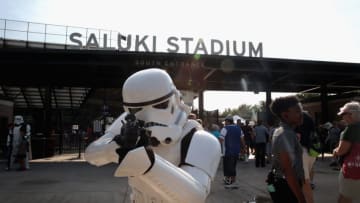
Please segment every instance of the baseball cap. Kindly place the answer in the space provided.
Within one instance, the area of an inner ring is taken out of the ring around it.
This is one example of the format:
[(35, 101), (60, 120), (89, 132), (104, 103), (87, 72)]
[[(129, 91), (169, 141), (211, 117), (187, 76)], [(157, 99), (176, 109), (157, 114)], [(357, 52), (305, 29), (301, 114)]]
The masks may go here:
[(346, 113), (360, 112), (360, 103), (358, 102), (353, 101), (348, 103), (346, 103), (342, 108), (341, 106), (340, 110), (337, 115), (342, 115)]
[(233, 122), (233, 116), (232, 115), (228, 115), (224, 120), (226, 121), (230, 121)]
[(328, 122), (326, 122), (326, 123), (322, 125), (322, 127), (328, 130), (332, 127), (333, 127), (332, 123)]

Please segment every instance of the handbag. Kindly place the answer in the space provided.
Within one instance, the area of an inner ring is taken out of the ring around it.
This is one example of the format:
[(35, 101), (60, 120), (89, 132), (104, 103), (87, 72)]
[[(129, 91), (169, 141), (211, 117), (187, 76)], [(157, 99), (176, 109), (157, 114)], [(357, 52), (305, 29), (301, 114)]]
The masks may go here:
[(342, 171), (344, 178), (358, 180), (360, 180), (360, 143), (352, 143), (352, 145), (349, 153), (343, 158)]
[(268, 173), (267, 176), (267, 180), (266, 178), (268, 192), (271, 193), (275, 192), (275, 188), (274, 183), (275, 185), (275, 172), (273, 167)]

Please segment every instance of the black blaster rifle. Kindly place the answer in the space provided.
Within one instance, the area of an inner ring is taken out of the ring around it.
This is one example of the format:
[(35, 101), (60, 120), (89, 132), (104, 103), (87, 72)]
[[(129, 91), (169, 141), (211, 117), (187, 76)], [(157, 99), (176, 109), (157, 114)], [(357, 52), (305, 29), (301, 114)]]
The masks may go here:
[(135, 115), (133, 114), (128, 114), (125, 118), (126, 123), (124, 121), (119, 135), (116, 135), (113, 140), (114, 141), (121, 147), (116, 150), (116, 151), (119, 155), (119, 163), (121, 162), (128, 152), (134, 149), (142, 146), (146, 147), (150, 147), (150, 143), (149, 138), (150, 138), (149, 133), (144, 127), (144, 121), (143, 121), (136, 119)]

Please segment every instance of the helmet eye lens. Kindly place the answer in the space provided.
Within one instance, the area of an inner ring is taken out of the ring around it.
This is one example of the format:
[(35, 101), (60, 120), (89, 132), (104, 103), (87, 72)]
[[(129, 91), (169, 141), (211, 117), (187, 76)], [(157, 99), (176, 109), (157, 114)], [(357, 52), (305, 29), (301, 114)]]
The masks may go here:
[(128, 108), (128, 109), (131, 114), (135, 114), (143, 109), (141, 108)]
[(155, 108), (158, 109), (167, 109), (169, 104), (169, 100), (166, 100), (166, 101), (152, 106)]

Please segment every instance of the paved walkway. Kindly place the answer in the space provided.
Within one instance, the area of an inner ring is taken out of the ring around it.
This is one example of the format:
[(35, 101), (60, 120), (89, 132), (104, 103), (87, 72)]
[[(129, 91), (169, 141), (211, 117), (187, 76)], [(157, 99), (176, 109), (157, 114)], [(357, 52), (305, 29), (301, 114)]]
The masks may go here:
[[(0, 203), (45, 203), (49, 202), (54, 203), (114, 203), (129, 202), (129, 189), (126, 178), (114, 178), (113, 174), (116, 168), (115, 164), (98, 168), (90, 165), (82, 160), (77, 158), (77, 155), (63, 155), (45, 159), (33, 160), (31, 163), (31, 170), (19, 172), (20, 171), (0, 171)], [(238, 174), (237, 179), (240, 186), (239, 189), (224, 189), (222, 182), (222, 167), (220, 164), (217, 176), (212, 185), (212, 190), (207, 200), (207, 203), (229, 202), (230, 203), (254, 202), (261, 203), (271, 202), (268, 194), (266, 190), (265, 178), (270, 167), (269, 165), (265, 168), (254, 168), (254, 159), (247, 162), (239, 162), (237, 169)], [(334, 171), (328, 166), (330, 162), (329, 157), (323, 160), (319, 159), (316, 163), (315, 170), (316, 174), (315, 177), (316, 189), (314, 190), (316, 203), (327, 203), (336, 202), (337, 194), (337, 179), (338, 171)], [(0, 161), (1, 167), (4, 167), (5, 163)]]

